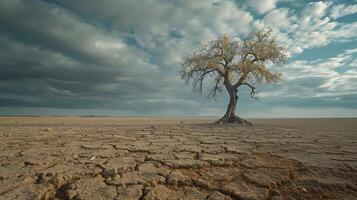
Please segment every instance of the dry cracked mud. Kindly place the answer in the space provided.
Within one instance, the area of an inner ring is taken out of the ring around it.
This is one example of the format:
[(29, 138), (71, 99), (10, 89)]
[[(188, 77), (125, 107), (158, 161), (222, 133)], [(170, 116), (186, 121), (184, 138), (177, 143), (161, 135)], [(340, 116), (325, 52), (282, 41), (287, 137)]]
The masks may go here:
[(263, 199), (267, 200), (304, 199), (357, 199), (357, 119), (291, 119), (253, 120), (255, 126), (219, 125), (212, 125), (213, 119), (205, 118), (187, 119), (137, 118), (51, 117), (14, 117), (0, 119), (0, 199), (107, 199), (130, 200), (199, 199), (206, 200), (246, 200)]

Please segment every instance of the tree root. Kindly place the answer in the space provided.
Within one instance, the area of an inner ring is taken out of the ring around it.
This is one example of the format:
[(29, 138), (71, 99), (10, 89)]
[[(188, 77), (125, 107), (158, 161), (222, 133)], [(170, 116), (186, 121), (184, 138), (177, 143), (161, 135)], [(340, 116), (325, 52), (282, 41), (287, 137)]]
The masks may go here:
[(252, 124), (252, 123), (246, 120), (235, 115), (234, 116), (229, 118), (225, 116), (221, 118), (214, 123), (219, 124), (236, 124), (247, 125), (251, 126)]

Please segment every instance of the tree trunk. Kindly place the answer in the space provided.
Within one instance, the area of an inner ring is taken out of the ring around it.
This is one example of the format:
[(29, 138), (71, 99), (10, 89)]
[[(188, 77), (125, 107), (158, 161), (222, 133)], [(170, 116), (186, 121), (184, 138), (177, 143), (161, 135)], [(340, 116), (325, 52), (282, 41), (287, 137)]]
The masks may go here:
[(239, 124), (252, 125), (252, 123), (246, 120), (241, 118), (235, 114), (236, 110), (236, 106), (238, 101), (238, 97), (237, 95), (238, 89), (231, 86), (229, 86), (225, 85), (230, 97), (229, 104), (228, 104), (226, 112), (224, 116), (215, 122), (218, 124), (236, 123)]

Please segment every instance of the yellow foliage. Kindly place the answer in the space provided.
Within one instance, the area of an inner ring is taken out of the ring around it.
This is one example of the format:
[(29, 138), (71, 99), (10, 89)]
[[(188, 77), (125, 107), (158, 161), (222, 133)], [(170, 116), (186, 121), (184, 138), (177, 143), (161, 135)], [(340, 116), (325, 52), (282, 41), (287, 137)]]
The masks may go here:
[[(270, 30), (262, 29), (251, 33), (249, 37), (241, 41), (234, 40), (233, 38), (226, 35), (201, 46), (201, 48), (185, 57), (182, 64), (181, 76), (187, 83), (192, 81), (194, 90), (203, 93), (203, 81), (209, 76), (213, 77), (214, 82), (214, 86), (209, 92), (208, 97), (215, 97), (221, 90), (223, 84), (227, 89), (232, 88), (236, 89), (242, 85), (248, 85), (255, 94), (255, 83), (276, 83), (281, 80), (281, 73), (272, 71), (268, 66), (272, 64), (279, 65), (286, 63), (287, 58), (284, 47), (280, 45), (272, 35)], [(239, 77), (235, 82), (229, 77)]]

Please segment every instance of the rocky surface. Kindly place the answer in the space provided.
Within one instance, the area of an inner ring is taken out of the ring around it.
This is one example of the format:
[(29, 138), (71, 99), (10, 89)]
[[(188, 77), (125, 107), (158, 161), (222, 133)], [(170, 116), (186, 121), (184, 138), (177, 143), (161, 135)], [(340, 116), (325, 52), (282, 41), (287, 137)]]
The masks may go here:
[(232, 125), (226, 126), (209, 124), (215, 119), (103, 118), (63, 117), (47, 118), (43, 117), (15, 118), (0, 118), (0, 199), (107, 199), (130, 200), (194, 199), (211, 200), (229, 200), (234, 199), (245, 200), (264, 199), (268, 200), (303, 199), (357, 199), (357, 119), (297, 119), (253, 120), (253, 127)]

